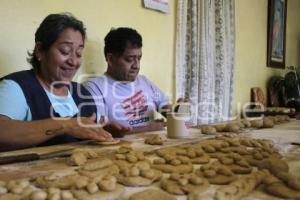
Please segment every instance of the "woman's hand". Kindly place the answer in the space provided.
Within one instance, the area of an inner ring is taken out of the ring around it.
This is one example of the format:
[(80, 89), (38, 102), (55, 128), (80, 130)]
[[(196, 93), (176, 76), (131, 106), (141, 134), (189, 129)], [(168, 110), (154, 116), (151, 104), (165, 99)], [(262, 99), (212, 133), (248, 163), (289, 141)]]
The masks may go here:
[(69, 120), (63, 121), (62, 125), (63, 127), (63, 133), (81, 139), (89, 139), (99, 141), (106, 141), (113, 140), (112, 135), (101, 127), (95, 123), (96, 118), (96, 114), (94, 113), (89, 117), (83, 117), (73, 118)]

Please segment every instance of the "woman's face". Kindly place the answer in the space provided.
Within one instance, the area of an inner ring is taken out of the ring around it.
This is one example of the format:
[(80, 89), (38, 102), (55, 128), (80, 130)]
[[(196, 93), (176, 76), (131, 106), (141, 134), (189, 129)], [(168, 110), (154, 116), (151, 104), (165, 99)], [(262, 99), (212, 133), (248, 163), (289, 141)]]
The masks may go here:
[(75, 30), (71, 28), (68, 28), (63, 31), (58, 38), (50, 47), (47, 51), (39, 50), (38, 47), (37, 56), (40, 60), (40, 69), (39, 73), (48, 84), (55, 84), (56, 80), (58, 82), (60, 81), (69, 82), (72, 80), (81, 64), (82, 52), (84, 47), (84, 43), (83, 38), (80, 32)]

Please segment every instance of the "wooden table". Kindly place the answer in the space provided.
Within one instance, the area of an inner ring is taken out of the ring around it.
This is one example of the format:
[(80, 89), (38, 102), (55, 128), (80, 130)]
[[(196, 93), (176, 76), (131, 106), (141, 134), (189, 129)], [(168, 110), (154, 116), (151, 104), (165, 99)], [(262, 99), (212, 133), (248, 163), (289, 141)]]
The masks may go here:
[[(17, 155), (27, 153), (47, 153), (55, 151), (73, 148), (90, 148), (94, 149), (98, 152), (106, 153), (116, 149), (123, 144), (131, 144), (131, 147), (135, 150), (146, 151), (152, 151), (156, 149), (169, 146), (173, 146), (181, 144), (197, 142), (211, 137), (213, 136), (201, 135), (199, 129), (190, 129), (191, 137), (184, 139), (168, 139), (164, 146), (153, 146), (144, 144), (144, 137), (150, 134), (160, 134), (164, 136), (166, 135), (166, 131), (159, 131), (148, 133), (129, 135), (123, 138), (121, 144), (109, 146), (93, 145), (91, 143), (85, 142), (76, 143), (43, 147), (0, 153), (0, 156)], [(249, 130), (244, 134), (257, 138), (263, 138), (272, 139), (279, 148), (289, 163), (291, 172), (300, 176), (300, 146), (296, 145), (291, 145), (290, 142), (300, 142), (300, 121), (294, 120), (285, 124), (275, 126), (275, 128), (269, 129)], [(19, 163), (4, 165), (0, 165), (0, 180), (6, 180), (38, 176), (48, 174), (55, 171), (67, 172), (74, 169), (66, 164), (66, 158), (54, 158), (52, 159), (35, 161), (23, 163)], [(278, 199), (262, 193), (258, 190), (256, 190), (243, 199)], [(145, 189), (144, 187), (134, 188), (127, 187), (123, 199), (125, 200), (132, 193)], [(181, 200), (185, 200), (186, 196), (178, 196), (177, 199)], [(158, 187), (157, 183), (150, 187)]]
[[(21, 150), (5, 152), (0, 153), (0, 157), (3, 156), (17, 155), (29, 153), (36, 153), (41, 154), (53, 152), (62, 150), (75, 149), (84, 149), (86, 148), (95, 150), (99, 154), (103, 153), (104, 155), (117, 149), (122, 145), (130, 144), (133, 149), (145, 152), (153, 151), (160, 148), (164, 148), (169, 146), (173, 146), (181, 144), (196, 142), (208, 137), (206, 136), (199, 137), (201, 131), (194, 129), (190, 131), (192, 137), (184, 139), (169, 139), (165, 142), (163, 146), (157, 145), (156, 146), (144, 144), (144, 139), (147, 135), (152, 134), (159, 134), (166, 137), (166, 131), (160, 131), (150, 132), (132, 135), (129, 135), (121, 139), (121, 141), (119, 144), (106, 146), (104, 145), (97, 145), (93, 143), (89, 142), (85, 142), (73, 143), (43, 147), (30, 148)], [(18, 178), (25, 178), (29, 176), (38, 176), (46, 174), (59, 170), (72, 170), (74, 169), (66, 164), (66, 158), (51, 158), (53, 159), (42, 160), (4, 165), (0, 165), (0, 180), (8, 180)]]

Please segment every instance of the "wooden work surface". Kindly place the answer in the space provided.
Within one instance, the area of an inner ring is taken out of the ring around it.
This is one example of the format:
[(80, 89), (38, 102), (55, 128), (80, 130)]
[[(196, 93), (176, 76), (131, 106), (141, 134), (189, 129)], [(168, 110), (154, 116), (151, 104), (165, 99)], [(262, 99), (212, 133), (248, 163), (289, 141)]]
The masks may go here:
[[(181, 139), (168, 139), (163, 146), (155, 145), (150, 145), (144, 144), (144, 138), (150, 134), (160, 134), (164, 136), (166, 135), (166, 131), (161, 131), (124, 136), (119, 144), (109, 146), (97, 145), (86, 142), (68, 144), (43, 147), (0, 153), (0, 156), (17, 155), (27, 153), (37, 153), (42, 154), (60, 150), (80, 148), (91, 148), (101, 153), (106, 154), (115, 150), (121, 145), (126, 145), (130, 144), (133, 149), (146, 152), (150, 152), (156, 149), (183, 144), (198, 142), (213, 136), (202, 135), (199, 129), (190, 129), (191, 138)], [(292, 121), (284, 124), (278, 125), (271, 129), (247, 130), (242, 134), (257, 138), (264, 138), (273, 140), (290, 165), (290, 172), (300, 176), (300, 145), (291, 145), (292, 142), (300, 143), (300, 121), (292, 120)], [(48, 174), (55, 171), (55, 172), (60, 171), (63, 173), (68, 173), (77, 167), (71, 167), (66, 164), (66, 158), (51, 158), (53, 159), (42, 160), (23, 163), (19, 163), (4, 165), (0, 165), (0, 180), (6, 180), (23, 178), (28, 177), (33, 177)], [(279, 199), (256, 190), (243, 199)], [(126, 187), (124, 196), (122, 199), (126, 200), (130, 194), (146, 189), (145, 187), (133, 188)], [(177, 199), (181, 200), (185, 200), (187, 196), (178, 196)], [(150, 187), (158, 187), (157, 183)]]
[[(147, 135), (152, 134), (160, 134), (164, 136), (166, 135), (166, 131), (158, 131), (146, 133), (137, 134), (133, 135), (129, 135), (121, 139), (120, 144), (110, 145), (101, 145), (90, 142), (82, 142), (59, 145), (56, 145), (44, 147), (30, 148), (22, 150), (13, 151), (5, 152), (0, 153), (0, 157), (5, 156), (17, 155), (29, 153), (34, 153), (43, 154), (58, 151), (65, 150), (82, 149), (86, 148), (95, 150), (97, 153), (101, 154), (106, 155), (113, 151), (117, 149), (122, 145), (129, 145), (135, 150), (146, 152), (153, 151), (160, 148), (164, 148), (170, 146), (174, 146), (187, 143), (193, 143), (202, 140), (208, 136), (198, 137), (201, 135), (199, 130), (194, 129), (190, 131), (191, 135), (191, 138), (181, 139), (167, 139), (163, 146), (159, 145), (150, 145), (144, 144), (144, 139)], [(26, 177), (40, 176), (41, 175), (48, 174), (55, 171), (61, 170), (66, 172), (75, 169), (66, 164), (66, 158), (51, 158), (53, 159), (42, 160), (4, 165), (0, 165), (0, 180), (7, 180)]]

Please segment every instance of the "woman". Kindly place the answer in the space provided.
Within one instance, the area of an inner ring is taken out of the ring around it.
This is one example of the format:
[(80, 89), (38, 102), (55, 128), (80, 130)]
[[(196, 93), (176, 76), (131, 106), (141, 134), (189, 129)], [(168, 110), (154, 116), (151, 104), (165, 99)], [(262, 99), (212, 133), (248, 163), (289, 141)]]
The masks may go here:
[(96, 117), (96, 109), (93, 105), (93, 101), (88, 92), (78, 84), (71, 82), (81, 63), (82, 55), (86, 33), (82, 22), (78, 20), (70, 14), (49, 14), (40, 25), (35, 34), (35, 46), (33, 51), (28, 60), (34, 69), (14, 73), (3, 77), (0, 83), (0, 150), (7, 150), (27, 147), (39, 145), (48, 145), (76, 141), (75, 138), (101, 141), (112, 140), (111, 134), (103, 129), (112, 131), (127, 131), (128, 128), (115, 124), (110, 124), (103, 128), (95, 125)]

